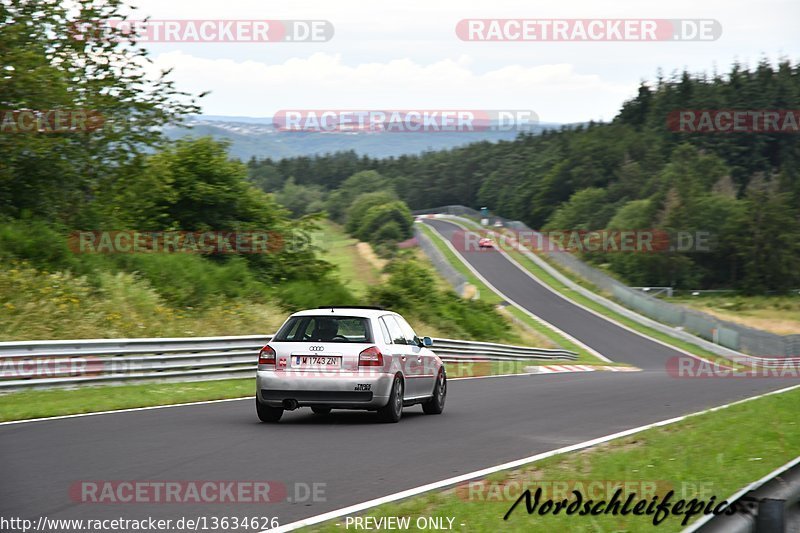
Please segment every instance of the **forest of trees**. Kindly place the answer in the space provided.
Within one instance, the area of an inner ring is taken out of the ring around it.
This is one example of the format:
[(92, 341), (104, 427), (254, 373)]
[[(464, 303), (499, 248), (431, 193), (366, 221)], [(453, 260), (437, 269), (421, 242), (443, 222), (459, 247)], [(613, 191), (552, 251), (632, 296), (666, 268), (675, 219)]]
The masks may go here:
[(595, 254), (590, 260), (606, 266), (632, 284), (668, 285), (693, 288), (736, 288), (749, 292), (778, 291), (800, 287), (800, 154), (800, 136), (790, 133), (680, 133), (667, 127), (671, 111), (687, 109), (800, 110), (800, 66), (785, 60), (776, 65), (764, 60), (753, 69), (735, 64), (727, 74), (695, 75), (686, 72), (640, 85), (638, 93), (625, 103), (611, 123), (589, 123), (497, 143), (481, 142), (450, 150), (374, 160), (351, 152), (278, 160), (251, 160), (248, 164), (251, 180), (265, 190), (280, 191), (290, 178), (296, 193), (315, 191), (323, 197), (358, 171), (372, 170), (389, 179), (396, 194), (414, 210), (457, 203), (473, 207), (488, 206), (495, 214), (523, 221), (533, 228), (582, 229), (646, 228), (713, 232), (715, 245), (712, 252), (648, 254)]

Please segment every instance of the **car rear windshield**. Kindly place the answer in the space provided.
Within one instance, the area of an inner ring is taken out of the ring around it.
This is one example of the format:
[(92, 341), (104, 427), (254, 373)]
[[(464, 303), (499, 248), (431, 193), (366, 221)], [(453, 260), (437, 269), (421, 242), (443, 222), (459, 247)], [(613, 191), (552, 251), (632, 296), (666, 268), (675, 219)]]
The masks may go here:
[(371, 343), (373, 338), (368, 318), (359, 317), (350, 317), (328, 316), (301, 316), (291, 317), (278, 332), (272, 340), (284, 342), (314, 342)]

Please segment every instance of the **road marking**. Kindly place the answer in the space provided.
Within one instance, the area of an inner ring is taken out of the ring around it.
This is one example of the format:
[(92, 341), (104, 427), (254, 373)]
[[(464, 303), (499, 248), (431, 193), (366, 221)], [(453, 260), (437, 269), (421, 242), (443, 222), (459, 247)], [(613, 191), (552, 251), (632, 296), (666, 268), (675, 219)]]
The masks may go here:
[[(59, 420), (91, 416), (116, 414), (170, 408), (192, 406), (228, 402), (247, 400), (252, 400), (256, 397), (254, 395), (244, 397), (170, 404), (102, 411), (45, 417), (0, 422), (0, 426), (27, 423)], [(538, 373), (524, 372), (523, 373), (503, 374), (480, 376), (469, 376), (452, 378), (448, 378), (448, 381), (453, 381), (494, 378), (500, 378), (520, 376), (531, 376)], [(617, 368), (626, 368), (624, 367), (614, 367)]]
[(480, 478), (499, 471), (511, 469), (551, 457), (587, 448), (616, 439), (632, 435), (653, 428), (669, 425), (697, 416), (717, 411), (768, 396), (780, 394), (800, 388), (800, 384), (784, 388), (697, 412), (641, 426), (535, 455), (431, 483), (353, 505), (281, 526), (275, 529), (266, 530), (259, 533), (277, 533), (290, 531), (360, 512), (376, 506), (415, 496), (425, 492), (440, 489), (473, 479)]
[[(691, 353), (679, 347), (648, 335), (624, 324), (612, 318), (586, 306), (558, 291), (547, 283), (541, 280), (512, 257), (504, 250), (497, 248), (495, 249), (521, 271), (537, 283), (557, 296), (578, 307), (623, 329), (654, 342), (662, 345), (680, 353), (713, 365), (716, 364), (722, 368), (733, 370), (733, 368), (722, 365), (706, 359), (701, 356)], [(466, 231), (476, 231), (467, 227), (458, 221), (456, 216), (452, 218), (445, 219), (445, 221), (457, 226)], [(533, 253), (522, 247), (521, 253), (527, 256)]]
[(629, 372), (641, 371), (641, 369), (634, 367), (617, 367), (601, 365), (540, 365), (538, 366), (528, 366), (524, 367), (525, 371), (532, 374), (542, 374), (565, 373), (584, 372), (605, 371), (620, 372), (618, 371)]
[(252, 400), (254, 396), (243, 397), (227, 399), (212, 400), (182, 403), (132, 408), (72, 414), (19, 420), (0, 422), (0, 426), (45, 421), (61, 420), (66, 419), (101, 415), (123, 413), (160, 409), (178, 407), (193, 406), (198, 405), (247, 400)]

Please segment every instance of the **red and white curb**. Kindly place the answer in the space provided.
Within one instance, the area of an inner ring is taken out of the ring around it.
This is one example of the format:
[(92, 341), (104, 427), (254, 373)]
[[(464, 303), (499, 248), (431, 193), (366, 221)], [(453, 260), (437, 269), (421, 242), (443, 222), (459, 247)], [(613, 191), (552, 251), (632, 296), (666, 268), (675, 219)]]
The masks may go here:
[(634, 367), (623, 367), (596, 365), (539, 365), (535, 366), (528, 366), (524, 368), (525, 372), (539, 374), (565, 373), (570, 372), (585, 372), (600, 371), (623, 372), (630, 372), (641, 371), (641, 369)]

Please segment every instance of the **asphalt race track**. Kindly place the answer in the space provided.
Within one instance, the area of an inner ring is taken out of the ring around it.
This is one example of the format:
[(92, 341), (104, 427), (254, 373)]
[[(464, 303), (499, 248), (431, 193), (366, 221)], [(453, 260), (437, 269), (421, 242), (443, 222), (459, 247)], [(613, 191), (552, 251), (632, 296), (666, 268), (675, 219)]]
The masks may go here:
[[(418, 406), (406, 410), (400, 424), (376, 424), (373, 413), (339, 412), (322, 419), (306, 409), (286, 413), (280, 425), (259, 424), (252, 399), (0, 426), (0, 515), (28, 518), (165, 518), (225, 516), (276, 516), (282, 524), (445, 478), (792, 385), (797, 379), (677, 379), (666, 374), (665, 363), (679, 353), (618, 327), (571, 304), (537, 284), (496, 251), (464, 253), (466, 259), (497, 288), (534, 313), (617, 362), (627, 362), (642, 368), (642, 372), (619, 373), (601, 372), (508, 377), (451, 381), (444, 415), (427, 417)], [(285, 501), (269, 504), (87, 504), (71, 500), (69, 487), (82, 480), (237, 480), (274, 481), (286, 484), (292, 500), (296, 482), (303, 497), (306, 485), (324, 483), (324, 501)], [(427, 220), (438, 231), (450, 236), (458, 227), (440, 220)]]

